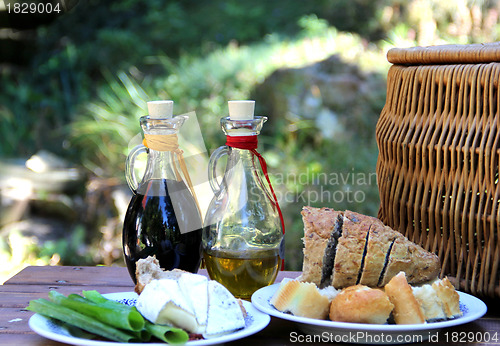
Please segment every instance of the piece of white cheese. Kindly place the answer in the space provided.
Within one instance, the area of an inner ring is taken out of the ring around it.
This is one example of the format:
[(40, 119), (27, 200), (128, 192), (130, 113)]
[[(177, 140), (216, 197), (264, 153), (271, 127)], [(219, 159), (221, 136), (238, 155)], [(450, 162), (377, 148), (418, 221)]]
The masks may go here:
[(202, 334), (207, 338), (223, 335), (245, 327), (244, 314), (238, 301), (225, 287), (216, 281), (210, 280), (203, 276), (189, 273), (183, 273), (179, 277), (168, 279), (155, 279), (147, 284), (137, 300), (136, 307), (145, 318), (154, 323), (159, 324), (173, 325), (189, 332)]
[(208, 279), (204, 276), (193, 274), (183, 274), (178, 281), (180, 289), (188, 302), (190, 303), (193, 313), (194, 311), (197, 322), (200, 327), (198, 333), (203, 333), (206, 327), (208, 318)]
[(161, 279), (159, 280), (154, 280), (147, 284), (137, 300), (136, 306), (138, 310), (145, 318), (154, 323), (161, 324), (173, 325), (186, 330), (186, 331), (198, 333), (200, 329), (191, 305), (187, 300), (180, 288), (177, 280), (169, 279)]
[(213, 337), (231, 332), (245, 327), (245, 320), (240, 306), (236, 298), (222, 285), (216, 281), (210, 280), (208, 283), (208, 319), (205, 333), (203, 334), (205, 338)]

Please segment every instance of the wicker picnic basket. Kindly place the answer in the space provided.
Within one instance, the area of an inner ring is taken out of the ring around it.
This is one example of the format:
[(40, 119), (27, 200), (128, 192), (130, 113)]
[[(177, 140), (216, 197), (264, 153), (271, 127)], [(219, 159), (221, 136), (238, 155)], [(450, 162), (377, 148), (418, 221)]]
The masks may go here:
[(479, 296), (500, 299), (500, 248), (498, 234), (500, 227), (500, 186), (499, 182), (500, 148), (500, 43), (470, 45), (452, 45), (390, 50), (387, 56), (392, 65), (388, 73), (386, 102), (376, 127), (376, 135), (379, 148), (377, 171), (380, 199), (379, 219), (439, 256), (442, 264), (441, 275), (451, 277), (457, 289)]

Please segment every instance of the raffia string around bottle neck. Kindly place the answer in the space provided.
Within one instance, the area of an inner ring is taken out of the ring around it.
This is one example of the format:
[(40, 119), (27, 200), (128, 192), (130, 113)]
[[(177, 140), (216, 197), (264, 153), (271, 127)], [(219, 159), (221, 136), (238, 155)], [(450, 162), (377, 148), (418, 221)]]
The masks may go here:
[[(177, 134), (173, 134), (163, 135), (144, 134), (143, 145), (148, 148), (157, 151), (165, 151), (172, 152), (179, 163), (179, 166), (186, 180), (187, 185), (191, 192), (199, 210), (199, 206), (194, 187), (190, 178), (185, 161), (183, 155), (183, 150), (179, 147)], [(180, 181), (182, 180), (182, 176), (177, 169), (177, 165), (173, 164), (172, 167), (175, 173), (177, 180)]]

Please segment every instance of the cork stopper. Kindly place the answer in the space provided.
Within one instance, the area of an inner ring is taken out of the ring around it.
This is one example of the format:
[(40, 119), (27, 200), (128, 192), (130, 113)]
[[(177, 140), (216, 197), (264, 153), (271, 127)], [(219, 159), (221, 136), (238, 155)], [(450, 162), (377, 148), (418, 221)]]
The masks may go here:
[(163, 100), (161, 101), (153, 101), (147, 102), (149, 116), (152, 118), (159, 118), (157, 119), (166, 118), (172, 118), (173, 116), (173, 104), (174, 102), (170, 100)]
[(228, 101), (229, 113), (229, 118), (232, 120), (250, 120), (254, 119), (254, 115), (255, 101), (251, 100), (241, 100), (237, 101)]

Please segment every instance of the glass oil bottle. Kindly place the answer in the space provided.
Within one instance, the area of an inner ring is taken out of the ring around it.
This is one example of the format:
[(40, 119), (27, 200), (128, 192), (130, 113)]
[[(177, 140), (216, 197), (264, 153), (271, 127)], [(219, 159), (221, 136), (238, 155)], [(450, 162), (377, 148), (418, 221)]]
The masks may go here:
[[(254, 101), (229, 101), (229, 117), (221, 118), (221, 128), (227, 136), (227, 144), (214, 151), (209, 160), (209, 182), (215, 194), (208, 208), (205, 219), (203, 234), (203, 256), (210, 278), (222, 283), (236, 297), (247, 299), (258, 289), (274, 282), (282, 263), (284, 248), (284, 228), (278, 202), (267, 175), (267, 169), (264, 159), (256, 150), (258, 143), (257, 138), (267, 117), (254, 115)], [(225, 171), (220, 184), (217, 178), (217, 164), (222, 157), (228, 155)]]

